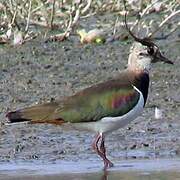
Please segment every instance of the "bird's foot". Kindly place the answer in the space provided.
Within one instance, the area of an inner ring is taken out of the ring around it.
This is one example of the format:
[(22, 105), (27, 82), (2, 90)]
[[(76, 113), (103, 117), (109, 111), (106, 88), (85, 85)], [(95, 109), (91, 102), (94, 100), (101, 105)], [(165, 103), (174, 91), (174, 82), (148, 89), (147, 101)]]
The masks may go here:
[(114, 165), (110, 160), (106, 159), (105, 161), (104, 159), (104, 170), (107, 170), (107, 168), (110, 168), (114, 166)]

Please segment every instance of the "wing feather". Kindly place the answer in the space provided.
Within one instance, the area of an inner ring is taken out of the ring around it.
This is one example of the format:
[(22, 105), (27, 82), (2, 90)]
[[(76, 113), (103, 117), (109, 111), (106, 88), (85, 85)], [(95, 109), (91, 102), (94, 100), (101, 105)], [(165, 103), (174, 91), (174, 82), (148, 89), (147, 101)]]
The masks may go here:
[(121, 78), (126, 78), (126, 79), (121, 80), (117, 78), (118, 79), (109, 80), (108, 82), (102, 83), (99, 84), (86, 89), (78, 93), (73, 96), (69, 97), (63, 102), (63, 106), (60, 108), (56, 110), (60, 115), (60, 116), (64, 121), (73, 123), (82, 122), (97, 121), (104, 117), (111, 116), (111, 117), (120, 116), (126, 113), (132, 109), (137, 103), (139, 99), (139, 93), (133, 88), (132, 84), (128, 79), (126, 82), (127, 76), (126, 73), (123, 77), (122, 75)]

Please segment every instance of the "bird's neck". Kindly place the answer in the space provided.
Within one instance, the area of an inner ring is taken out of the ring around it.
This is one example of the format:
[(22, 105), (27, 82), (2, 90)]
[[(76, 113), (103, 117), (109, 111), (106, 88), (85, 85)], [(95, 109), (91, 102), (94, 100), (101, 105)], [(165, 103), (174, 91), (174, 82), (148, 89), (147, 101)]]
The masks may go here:
[(132, 72), (135, 74), (133, 75), (143, 74), (144, 73), (149, 74), (150, 69), (146, 67), (132, 66), (128, 65), (127, 71)]
[(128, 76), (130, 81), (132, 85), (136, 87), (143, 95), (144, 99), (144, 105), (145, 105), (147, 98), (148, 94), (149, 82), (149, 71), (148, 71), (145, 69), (135, 69), (131, 67), (128, 67), (127, 70)]

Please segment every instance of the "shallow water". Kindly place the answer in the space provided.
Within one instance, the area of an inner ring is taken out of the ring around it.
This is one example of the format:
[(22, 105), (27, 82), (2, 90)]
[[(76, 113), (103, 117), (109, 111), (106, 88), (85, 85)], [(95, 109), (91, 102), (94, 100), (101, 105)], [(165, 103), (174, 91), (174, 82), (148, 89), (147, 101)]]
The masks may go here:
[(180, 179), (180, 159), (156, 159), (152, 160), (134, 160), (123, 161), (116, 163), (114, 167), (106, 171), (101, 170), (101, 164), (93, 162), (93, 164), (88, 162), (82, 162), (78, 163), (72, 162), (62, 162), (62, 161), (57, 164), (44, 164), (20, 163), (16, 164), (14, 163), (0, 164), (0, 180), (16, 179), (20, 180), (21, 179), (28, 179), (26, 180), (35, 179), (39, 179), (37, 180), (46, 179), (50, 179), (54, 180), (59, 179), (63, 180), (67, 179), (78, 180), (86, 180), (84, 179), (93, 180), (100, 179), (104, 180), (109, 179), (113, 180), (120, 179), (137, 180), (141, 179), (146, 180), (156, 179), (171, 180), (176, 180)]
[(23, 179), (30, 180), (54, 180), (109, 180), (107, 179), (114, 180), (122, 180), (120, 179), (127, 180), (179, 180), (180, 178), (180, 174), (179, 172), (171, 171), (162, 171), (158, 172), (115, 172), (109, 172), (108, 174), (104, 174), (104, 172), (92, 173), (84, 173), (78, 174), (80, 173), (75, 174), (61, 175), (48, 175), (36, 176), (38, 175), (33, 176), (29, 175), (30, 176), (18, 177), (4, 177), (3, 175), (2, 179), (0, 174), (0, 179), (5, 180), (12, 180), (10, 179), (17, 180), (25, 180)]

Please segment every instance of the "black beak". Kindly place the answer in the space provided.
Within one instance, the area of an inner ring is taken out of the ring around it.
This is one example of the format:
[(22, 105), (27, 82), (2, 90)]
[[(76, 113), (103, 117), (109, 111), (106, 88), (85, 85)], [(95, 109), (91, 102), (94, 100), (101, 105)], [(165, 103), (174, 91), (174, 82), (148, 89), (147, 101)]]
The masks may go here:
[(160, 61), (168, 64), (172, 64), (173, 66), (174, 63), (163, 55), (162, 54), (159, 50), (158, 53), (157, 51), (154, 57), (154, 62), (156, 62)]

